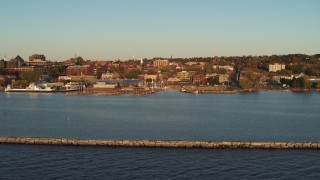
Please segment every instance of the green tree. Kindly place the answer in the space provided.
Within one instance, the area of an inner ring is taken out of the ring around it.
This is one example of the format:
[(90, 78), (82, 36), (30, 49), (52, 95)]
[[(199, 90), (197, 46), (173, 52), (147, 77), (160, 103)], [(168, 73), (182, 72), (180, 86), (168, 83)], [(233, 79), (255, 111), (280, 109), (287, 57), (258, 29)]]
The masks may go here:
[(160, 70), (162, 72), (170, 72), (171, 70), (170, 66), (164, 66), (166, 67), (161, 67)]
[(3, 75), (7, 73), (7, 72), (4, 68), (0, 68), (0, 75)]
[(138, 77), (141, 73), (141, 71), (136, 69), (132, 69), (134, 70), (125, 70), (124, 77), (124, 78), (129, 79), (134, 79), (138, 78)]
[(298, 78), (296, 79), (295, 77), (292, 81), (292, 87), (295, 88), (311, 89), (312, 85), (311, 81), (310, 81), (307, 79), (303, 77)]
[(214, 70), (216, 71), (215, 72), (218, 74), (226, 74), (227, 70), (222, 68), (218, 68)]
[(40, 78), (43, 73), (39, 71), (24, 71), (26, 72), (22, 72), (19, 74), (19, 78), (22, 80), (24, 80), (28, 82), (28, 83), (33, 82), (37, 83), (38, 82), (40, 81)]
[(214, 85), (219, 84), (219, 82), (218, 77), (210, 77), (206, 79), (208, 80), (206, 81), (210, 84), (208, 85)]
[(208, 74), (210, 74), (214, 71), (211, 69), (205, 69), (205, 73)]
[(257, 67), (262, 70), (267, 71), (269, 70), (269, 65), (266, 63), (262, 63)]
[(277, 73), (281, 75), (287, 76), (291, 74), (291, 72), (290, 71), (286, 69), (283, 69), (277, 72)]
[(306, 89), (311, 89), (312, 85), (312, 82), (309, 80), (305, 78), (303, 78), (303, 88)]

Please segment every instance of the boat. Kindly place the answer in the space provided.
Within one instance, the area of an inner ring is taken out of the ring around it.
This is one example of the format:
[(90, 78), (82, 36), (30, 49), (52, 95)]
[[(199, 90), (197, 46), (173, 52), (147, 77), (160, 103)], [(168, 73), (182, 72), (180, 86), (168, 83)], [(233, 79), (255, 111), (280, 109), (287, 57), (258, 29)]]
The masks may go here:
[(35, 83), (30, 83), (28, 87), (24, 89), (11, 88), (11, 86), (9, 85), (5, 88), (5, 92), (55, 92), (55, 89), (53, 89), (49, 87), (36, 85)]
[(183, 87), (179, 90), (182, 92), (186, 93), (187, 92), (186, 88)]
[(70, 82), (68, 83), (63, 87), (62, 87), (60, 91), (63, 92), (78, 91), (82, 90), (81, 89), (81, 84), (79, 83), (74, 82)]

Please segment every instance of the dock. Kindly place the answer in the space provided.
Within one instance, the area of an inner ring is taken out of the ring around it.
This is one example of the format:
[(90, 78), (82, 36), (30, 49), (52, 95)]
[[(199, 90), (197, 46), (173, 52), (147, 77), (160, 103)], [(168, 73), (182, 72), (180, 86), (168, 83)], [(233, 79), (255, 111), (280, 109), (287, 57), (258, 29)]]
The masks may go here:
[(222, 142), (208, 141), (198, 141), (176, 140), (95, 140), (79, 139), (57, 138), (31, 137), (0, 137), (0, 144), (13, 144), (36, 145), (40, 145), (81, 146), (113, 147), (130, 147), (153, 148), (188, 148), (211, 149), (320, 149), (320, 142), (240, 142), (220, 141)]

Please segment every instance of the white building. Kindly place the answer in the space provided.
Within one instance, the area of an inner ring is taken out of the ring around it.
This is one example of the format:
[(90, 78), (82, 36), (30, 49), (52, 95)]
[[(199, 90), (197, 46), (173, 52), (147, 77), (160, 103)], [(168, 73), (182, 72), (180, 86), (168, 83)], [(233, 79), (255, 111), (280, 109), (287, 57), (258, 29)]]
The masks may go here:
[(285, 65), (284, 64), (280, 64), (276, 63), (274, 64), (269, 64), (269, 72), (277, 72), (277, 71), (285, 69)]
[(168, 66), (169, 65), (169, 61), (167, 60), (154, 60), (153, 62), (153, 66), (156, 67), (161, 67)]

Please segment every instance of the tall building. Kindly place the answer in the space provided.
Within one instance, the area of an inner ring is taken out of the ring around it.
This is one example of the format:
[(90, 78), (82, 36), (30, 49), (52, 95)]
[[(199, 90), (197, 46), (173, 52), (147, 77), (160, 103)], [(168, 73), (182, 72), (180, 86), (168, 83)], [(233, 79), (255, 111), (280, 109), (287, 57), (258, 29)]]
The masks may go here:
[(30, 66), (43, 66), (47, 65), (46, 57), (43, 55), (38, 54), (34, 54), (30, 56), (29, 57), (29, 62), (27, 62), (27, 65)]
[(29, 61), (46, 61), (46, 57), (43, 55), (38, 54), (34, 54), (30, 56), (29, 57)]
[(277, 72), (277, 71), (285, 69), (285, 65), (284, 64), (280, 64), (276, 63), (274, 64), (270, 64), (269, 67), (269, 72)]

